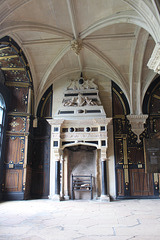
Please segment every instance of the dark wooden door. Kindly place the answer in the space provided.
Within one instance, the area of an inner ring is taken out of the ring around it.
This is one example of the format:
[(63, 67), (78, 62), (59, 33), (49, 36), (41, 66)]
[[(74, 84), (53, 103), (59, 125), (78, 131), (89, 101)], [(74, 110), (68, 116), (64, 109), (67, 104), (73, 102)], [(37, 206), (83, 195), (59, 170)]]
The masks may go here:
[[(152, 197), (156, 196), (156, 191), (158, 191), (158, 188), (155, 192), (155, 184), (157, 176), (153, 176), (156, 174), (149, 173), (145, 173), (144, 151), (143, 147), (139, 148), (137, 146), (131, 147), (129, 147), (127, 143), (127, 139), (126, 135), (119, 135), (115, 140), (115, 145), (116, 169), (117, 191), (117, 197), (120, 198), (130, 198), (135, 197), (139, 198), (144, 197)], [(158, 181), (157, 179), (157, 183), (158, 185)]]
[(50, 126), (45, 119), (41, 119), (41, 121), (39, 121), (39, 126), (35, 131), (33, 147), (33, 154), (32, 169), (31, 190), (31, 197), (34, 198), (48, 198), (49, 192), (49, 185), (50, 157)]

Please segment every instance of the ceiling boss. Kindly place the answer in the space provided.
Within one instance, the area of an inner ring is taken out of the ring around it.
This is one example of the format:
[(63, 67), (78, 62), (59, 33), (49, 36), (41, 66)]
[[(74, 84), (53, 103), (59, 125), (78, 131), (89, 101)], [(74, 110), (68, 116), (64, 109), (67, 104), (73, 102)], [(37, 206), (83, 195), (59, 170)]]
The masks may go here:
[(71, 41), (71, 49), (76, 53), (74, 54), (79, 55), (80, 52), (83, 46), (82, 44), (82, 40), (80, 39), (75, 39)]

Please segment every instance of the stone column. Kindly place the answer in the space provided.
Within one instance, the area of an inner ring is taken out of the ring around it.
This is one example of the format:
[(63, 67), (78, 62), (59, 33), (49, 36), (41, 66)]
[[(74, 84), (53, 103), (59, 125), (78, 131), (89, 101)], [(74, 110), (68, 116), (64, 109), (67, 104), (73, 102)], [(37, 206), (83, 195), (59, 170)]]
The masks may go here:
[(69, 186), (69, 178), (68, 174), (69, 176), (68, 171), (68, 150), (63, 150), (65, 151), (64, 154), (64, 198), (65, 200), (69, 200), (69, 188), (68, 190)]
[(110, 198), (108, 194), (107, 196), (107, 159), (105, 158), (101, 158), (101, 195), (100, 200), (103, 201), (108, 201), (106, 202), (110, 201)]
[(55, 162), (55, 196), (56, 194), (59, 200), (60, 198), (60, 162), (58, 158)]
[(61, 154), (60, 167), (60, 199), (63, 200), (64, 198), (64, 160), (62, 155)]

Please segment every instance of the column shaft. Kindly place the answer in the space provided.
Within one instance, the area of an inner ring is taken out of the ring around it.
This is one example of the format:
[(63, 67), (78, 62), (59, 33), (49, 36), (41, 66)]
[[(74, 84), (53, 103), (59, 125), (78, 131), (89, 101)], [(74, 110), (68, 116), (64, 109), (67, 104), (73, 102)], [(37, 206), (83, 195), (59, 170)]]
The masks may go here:
[(102, 179), (102, 190), (101, 194), (103, 195), (107, 195), (107, 181), (106, 166), (106, 161), (102, 161), (101, 163), (101, 167)]
[(60, 161), (55, 161), (55, 194), (60, 195)]

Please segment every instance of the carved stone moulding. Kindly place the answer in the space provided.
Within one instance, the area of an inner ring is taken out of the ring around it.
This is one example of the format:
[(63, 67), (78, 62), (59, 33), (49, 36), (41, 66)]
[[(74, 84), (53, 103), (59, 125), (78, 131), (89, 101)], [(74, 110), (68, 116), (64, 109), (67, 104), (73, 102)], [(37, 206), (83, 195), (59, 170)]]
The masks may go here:
[(160, 43), (158, 43), (156, 44), (150, 59), (149, 60), (147, 65), (149, 69), (155, 70), (153, 71), (159, 74), (160, 74)]
[(137, 136), (138, 137), (137, 140), (138, 144), (141, 141), (139, 137), (140, 135), (144, 130), (145, 129), (144, 126), (145, 123), (147, 118), (148, 118), (148, 115), (127, 115), (127, 117), (130, 122), (132, 130)]
[(75, 119), (66, 119), (68, 120), (60, 119), (47, 119), (47, 120), (50, 125), (57, 126), (57, 125), (62, 126), (60, 125), (67, 126), (82, 126), (80, 125), (84, 126), (86, 125), (93, 126), (104, 125), (108, 125), (109, 123), (110, 121), (111, 123), (112, 118), (98, 118), (94, 119), (79, 119), (78, 121)]

